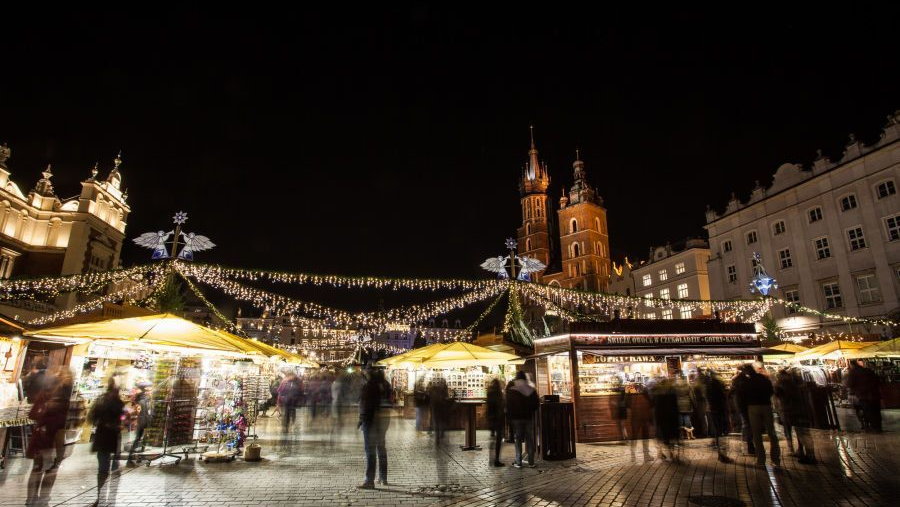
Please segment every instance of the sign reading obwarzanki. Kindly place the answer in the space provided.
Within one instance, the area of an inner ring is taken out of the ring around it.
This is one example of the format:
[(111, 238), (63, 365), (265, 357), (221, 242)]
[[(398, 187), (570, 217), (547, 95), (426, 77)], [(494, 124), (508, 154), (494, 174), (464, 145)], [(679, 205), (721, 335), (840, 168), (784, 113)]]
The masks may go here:
[(717, 345), (754, 344), (759, 340), (754, 335), (571, 335), (572, 345), (629, 346), (658, 346), (662, 345), (677, 346), (713, 346)]

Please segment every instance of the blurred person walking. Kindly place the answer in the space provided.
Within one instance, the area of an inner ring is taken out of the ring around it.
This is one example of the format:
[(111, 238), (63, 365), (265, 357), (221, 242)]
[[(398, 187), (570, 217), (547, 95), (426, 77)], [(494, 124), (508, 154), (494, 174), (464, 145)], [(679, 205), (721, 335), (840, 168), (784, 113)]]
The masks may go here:
[(863, 431), (881, 433), (882, 427), (880, 380), (875, 372), (865, 366), (862, 360), (851, 361), (851, 367), (846, 380), (846, 384), (850, 391), (856, 398), (863, 415)]
[(714, 439), (713, 445), (717, 449), (719, 461), (726, 463), (733, 462), (728, 456), (727, 447), (727, 442), (720, 438), (726, 435), (728, 427), (728, 408), (726, 387), (715, 371), (710, 370), (703, 377), (706, 402), (708, 434)]
[(771, 399), (774, 393), (773, 385), (769, 378), (760, 371), (764, 371), (762, 363), (756, 363), (749, 368), (747, 380), (740, 385), (740, 396), (746, 405), (756, 454), (756, 463), (761, 466), (765, 465), (766, 454), (763, 445), (763, 431), (769, 436), (772, 465), (780, 466), (780, 449), (777, 435), (775, 430)]
[(493, 440), (493, 457), (492, 466), (497, 467), (506, 466), (500, 460), (501, 445), (503, 441), (504, 430), (505, 426), (505, 410), (504, 389), (500, 379), (494, 378), (490, 383), (487, 390), (487, 416), (488, 424)]
[[(680, 418), (677, 395), (675, 389), (673, 380), (664, 376), (651, 385), (650, 393), (653, 409), (657, 438), (659, 446), (658, 451), (660, 459), (669, 459), (676, 463), (681, 462), (680, 451), (678, 444), (680, 436), (679, 426)], [(668, 455), (663, 451), (668, 449)]]
[(674, 386), (678, 409), (679, 417), (679, 428), (681, 433), (685, 439), (694, 439), (693, 430), (692, 415), (695, 403), (691, 384), (689, 384), (680, 370), (676, 375)]
[(378, 470), (378, 482), (383, 485), (388, 485), (387, 475), (388, 467), (386, 445), (386, 435), (390, 422), (390, 410), (393, 405), (391, 385), (385, 380), (383, 369), (370, 369), (369, 376), (362, 390), (359, 401), (359, 420), (358, 427), (363, 432), (366, 461), (365, 481), (357, 487), (361, 489), (375, 489), (375, 482), (376, 463)]
[(430, 385), (428, 390), (428, 394), (431, 413), (431, 427), (434, 433), (435, 439), (435, 446), (439, 446), (443, 441), (449, 416), (449, 410), (451, 402), (448, 386), (444, 379), (439, 377), (433, 380)]
[(507, 416), (511, 422), (515, 433), (515, 460), (513, 466), (521, 469), (523, 465), (522, 444), (524, 440), (527, 456), (528, 467), (535, 468), (534, 414), (539, 408), (540, 402), (536, 391), (529, 381), (524, 371), (518, 371), (512, 386), (508, 387), (506, 394), (506, 410)]
[(740, 367), (731, 382), (731, 393), (732, 401), (740, 417), (741, 425), (741, 432), (742, 440), (746, 446), (746, 453), (749, 455), (755, 455), (756, 451), (751, 428), (746, 400), (742, 397), (743, 387), (749, 379), (749, 375), (753, 372), (753, 368), (751, 364), (745, 364)]
[(137, 465), (133, 461), (133, 457), (139, 445), (143, 453), (144, 446), (142, 442), (145, 430), (151, 421), (152, 417), (150, 398), (148, 387), (152, 384), (144, 382), (138, 384), (138, 389), (133, 398), (132, 403), (136, 412), (136, 428), (134, 440), (129, 450), (126, 466), (132, 467)]
[(288, 371), (277, 390), (278, 398), (277, 402), (282, 414), (282, 432), (286, 434), (295, 422), (296, 416), (296, 407), (301, 398), (302, 386), (299, 379), (293, 371)]
[(50, 374), (41, 368), (36, 368), (30, 384), (30, 397), (34, 401), (28, 415), (34, 422), (30, 441), (25, 455), (33, 460), (33, 467), (28, 480), (27, 505), (46, 504), (56, 479), (57, 468), (64, 457), (64, 435), (72, 384), (67, 385), (58, 375)]
[[(89, 415), (90, 422), (95, 425), (95, 433), (91, 451), (97, 453), (98, 466), (97, 485), (97, 499), (94, 505), (100, 505), (103, 489), (111, 472), (118, 469), (118, 457), (120, 441), (122, 420), (125, 404), (121, 399), (114, 379), (110, 378), (106, 392), (94, 403)], [(110, 504), (115, 505), (114, 492), (111, 498)]]
[(631, 415), (630, 422), (630, 447), (632, 460), (636, 460), (636, 447), (639, 439), (642, 445), (643, 451), (644, 461), (649, 463), (653, 459), (650, 453), (649, 447), (650, 435), (650, 428), (652, 417), (650, 410), (652, 404), (645, 388), (640, 387), (638, 393), (633, 394), (628, 404), (630, 408)]
[(426, 386), (424, 376), (416, 381), (414, 391), (413, 398), (415, 410), (415, 428), (420, 431), (423, 430), (423, 415), (430, 406), (430, 401)]

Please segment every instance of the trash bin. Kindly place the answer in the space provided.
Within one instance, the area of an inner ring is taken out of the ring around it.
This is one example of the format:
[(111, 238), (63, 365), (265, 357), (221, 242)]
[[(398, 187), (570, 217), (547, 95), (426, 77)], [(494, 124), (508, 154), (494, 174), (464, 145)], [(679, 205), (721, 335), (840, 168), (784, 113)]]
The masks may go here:
[(261, 445), (254, 443), (248, 445), (245, 449), (244, 456), (244, 461), (259, 461), (261, 458)]
[(574, 408), (574, 404), (569, 402), (564, 403), (558, 402), (543, 402), (540, 407), (540, 447), (543, 460), (561, 460), (572, 459), (576, 457)]

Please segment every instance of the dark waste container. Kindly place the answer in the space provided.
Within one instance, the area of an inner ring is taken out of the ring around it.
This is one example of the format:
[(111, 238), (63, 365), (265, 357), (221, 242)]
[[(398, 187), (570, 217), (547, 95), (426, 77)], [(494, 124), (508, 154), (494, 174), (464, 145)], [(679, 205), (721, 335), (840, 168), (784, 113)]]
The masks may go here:
[(574, 404), (567, 402), (543, 402), (540, 407), (540, 447), (543, 460), (562, 460), (576, 458), (575, 433)]

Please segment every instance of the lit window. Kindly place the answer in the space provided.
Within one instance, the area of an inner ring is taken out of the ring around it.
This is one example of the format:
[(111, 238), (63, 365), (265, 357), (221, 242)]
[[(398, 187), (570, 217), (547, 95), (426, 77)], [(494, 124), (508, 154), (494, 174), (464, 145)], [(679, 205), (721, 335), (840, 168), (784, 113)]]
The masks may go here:
[(665, 288), (660, 290), (659, 295), (660, 299), (669, 299), (670, 297), (670, 292), (668, 288)]
[(526, 239), (526, 252), (528, 252), (532, 250), (532, 246), (531, 239)]
[(659, 271), (659, 279), (660, 281), (664, 281), (667, 280), (667, 270), (664, 269)]
[(900, 240), (900, 214), (888, 217), (884, 219), (886, 227), (887, 235), (889, 241), (893, 241)]
[(652, 294), (648, 293), (643, 296), (644, 300), (645, 300), (644, 303), (646, 307), (652, 307), (654, 306), (652, 301)]
[(645, 274), (647, 275), (643, 275), (642, 280), (643, 286), (646, 287), (651, 285), (652, 283), (652, 276), (649, 274)]
[[(791, 290), (784, 290), (784, 299), (789, 302), (797, 304), (801, 304), (800, 303), (799, 291), (795, 289)], [(792, 306), (786, 305), (787, 313), (792, 314), (797, 313), (797, 309)]]
[(680, 315), (681, 319), (691, 319), (692, 317), (692, 309), (682, 308), (680, 311)]
[(751, 231), (746, 235), (747, 241), (747, 245), (752, 244), (757, 242), (757, 235), (756, 231)]
[(572, 233), (576, 233), (578, 230), (577, 221), (576, 219), (572, 219), (570, 223), (570, 232)]
[(736, 267), (735, 265), (731, 265), (727, 267), (727, 269), (728, 279), (729, 283), (736, 283), (737, 279)]
[(823, 216), (821, 207), (816, 207), (808, 211), (809, 223), (816, 222), (822, 220)]
[(853, 209), (857, 207), (857, 202), (856, 198), (854, 194), (850, 194), (840, 199), (840, 206), (842, 211), (847, 211)]
[(782, 269), (786, 269), (792, 267), (792, 260), (790, 251), (788, 248), (778, 251), (780, 263)]
[(820, 260), (828, 258), (831, 256), (830, 249), (827, 237), (822, 237), (814, 240), (814, 247), (815, 245), (817, 259)]
[(656, 314), (654, 313), (647, 313), (649, 314), (645, 314), (645, 318), (648, 319), (656, 319)]
[(825, 305), (827, 309), (843, 308), (842, 298), (839, 286), (836, 282), (822, 284), (825, 300)]
[(786, 228), (785, 222), (783, 220), (779, 220), (781, 221), (778, 221), (774, 224), (773, 229), (774, 235), (779, 235), (785, 232)]
[(871, 273), (870, 274), (860, 275), (856, 277), (856, 281), (859, 294), (859, 304), (865, 304), (878, 302), (882, 301), (875, 274)]
[(866, 242), (864, 236), (862, 227), (855, 227), (847, 230), (848, 239), (850, 247), (852, 251), (858, 250), (867, 247)]
[(876, 190), (877, 195), (879, 200), (880, 199), (896, 194), (896, 190), (894, 182), (892, 180), (888, 180), (877, 185)]
[(673, 310), (671, 309), (663, 309), (661, 313), (662, 315), (662, 319), (668, 320), (672, 320), (673, 318)]
[(723, 253), (731, 252), (732, 248), (732, 244), (730, 240), (727, 240), (722, 243), (722, 249)]
[(577, 243), (573, 243), (572, 248), (572, 253), (573, 257), (577, 257), (580, 255), (579, 244)]
[(675, 273), (678, 274), (683, 274), (685, 271), (685, 264), (683, 263), (679, 263), (675, 265)]
[(685, 299), (689, 297), (688, 283), (682, 283), (677, 286), (677, 291), (679, 300), (680, 299)]

